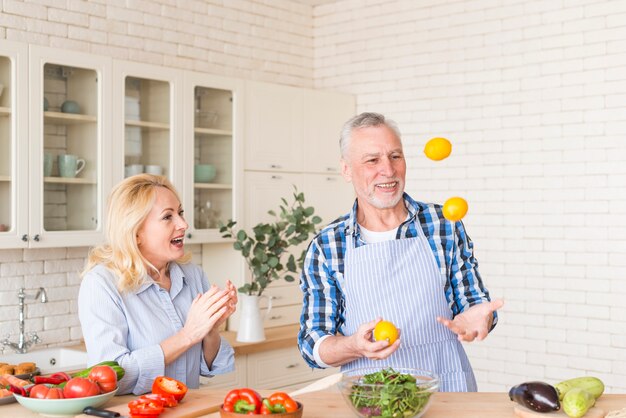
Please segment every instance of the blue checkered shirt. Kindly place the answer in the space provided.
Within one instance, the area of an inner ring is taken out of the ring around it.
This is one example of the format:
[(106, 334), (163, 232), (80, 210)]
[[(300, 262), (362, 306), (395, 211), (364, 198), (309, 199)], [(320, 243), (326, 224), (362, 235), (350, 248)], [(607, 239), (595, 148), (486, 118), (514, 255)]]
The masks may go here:
[[(328, 335), (344, 334), (342, 328), (345, 323), (345, 301), (341, 284), (343, 280), (346, 245), (346, 234), (353, 234), (356, 247), (367, 244), (360, 238), (360, 230), (356, 220), (357, 204), (356, 200), (351, 212), (339, 218), (322, 230), (312, 241), (307, 250), (300, 281), (300, 286), (303, 293), (303, 306), (298, 337), (298, 342), (301, 353), (306, 362), (313, 367), (322, 367), (315, 361), (313, 352), (315, 344), (321, 337)], [(462, 222), (450, 222), (443, 217), (441, 205), (430, 204), (414, 201), (406, 192), (403, 197), (409, 216), (398, 228), (396, 239), (411, 238), (418, 236), (417, 228), (421, 227), (433, 252), (441, 273), (446, 279), (444, 290), (453, 317), (471, 306), (490, 300), (489, 293), (483, 285), (478, 269), (478, 263), (473, 254), (473, 244), (466, 232)], [(497, 321), (497, 315), (494, 311), (494, 327)]]

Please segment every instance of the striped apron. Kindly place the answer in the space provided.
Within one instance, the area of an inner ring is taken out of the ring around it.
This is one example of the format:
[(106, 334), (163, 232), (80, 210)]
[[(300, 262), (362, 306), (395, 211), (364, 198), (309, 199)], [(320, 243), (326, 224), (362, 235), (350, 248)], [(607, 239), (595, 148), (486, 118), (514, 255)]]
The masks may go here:
[(342, 366), (342, 371), (348, 373), (353, 369), (369, 368), (375, 371), (385, 367), (410, 368), (433, 371), (440, 377), (440, 391), (449, 392), (477, 391), (476, 382), (471, 366), (464, 350), (456, 335), (447, 328), (436, 321), (437, 316), (451, 318), (452, 314), (444, 293), (445, 279), (438, 269), (437, 262), (421, 228), (417, 228), (418, 236), (414, 238), (396, 239), (354, 247), (354, 240), (351, 233), (346, 234), (347, 244), (344, 266), (345, 323), (342, 330), (345, 335), (354, 335), (360, 324), (374, 320), (378, 316), (395, 324), (401, 331), (400, 339), (401, 343), (397, 351), (384, 360), (358, 359)]

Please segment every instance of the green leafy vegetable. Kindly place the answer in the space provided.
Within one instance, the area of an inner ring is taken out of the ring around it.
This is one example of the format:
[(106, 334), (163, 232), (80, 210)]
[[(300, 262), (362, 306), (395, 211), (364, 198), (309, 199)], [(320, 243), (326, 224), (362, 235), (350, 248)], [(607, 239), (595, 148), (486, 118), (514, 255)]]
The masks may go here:
[(425, 408), (432, 394), (428, 384), (420, 385), (412, 375), (399, 373), (392, 368), (388, 368), (377, 372), (365, 375), (359, 382), (352, 385), (352, 391), (350, 398), (355, 408), (364, 416), (370, 418), (378, 417), (385, 418), (413, 417)]

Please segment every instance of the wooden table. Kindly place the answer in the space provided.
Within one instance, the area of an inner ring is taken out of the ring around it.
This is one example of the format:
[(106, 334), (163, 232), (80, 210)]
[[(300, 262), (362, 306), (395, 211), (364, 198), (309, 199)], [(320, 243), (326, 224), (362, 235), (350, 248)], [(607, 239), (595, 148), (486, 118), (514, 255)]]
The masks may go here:
[[(432, 403), (424, 418), (514, 418), (513, 408), (514, 403), (510, 401), (506, 393), (495, 393), (480, 392), (476, 393), (435, 393)], [(295, 398), (304, 404), (304, 418), (355, 418), (354, 414), (344, 401), (338, 391), (334, 390), (306, 393)], [(210, 412), (210, 408), (216, 411), (227, 390), (205, 389), (198, 389), (189, 391), (189, 398), (177, 407), (166, 411), (160, 418), (191, 417), (201, 417), (210, 418), (219, 417), (219, 412)], [(626, 394), (605, 394), (597, 401), (597, 407), (608, 411), (626, 408)], [(29, 418), (41, 418), (41, 416), (26, 409), (16, 403), (0, 405), (0, 416), (4, 417)], [(120, 396), (113, 399), (105, 407), (109, 409), (117, 409), (124, 414), (128, 415), (127, 403), (137, 397), (131, 396)], [(554, 416), (566, 416), (560, 411), (560, 415), (544, 414), (546, 418)], [(202, 404), (202, 408), (193, 408), (197, 404)], [(81, 418), (87, 417), (81, 414)]]

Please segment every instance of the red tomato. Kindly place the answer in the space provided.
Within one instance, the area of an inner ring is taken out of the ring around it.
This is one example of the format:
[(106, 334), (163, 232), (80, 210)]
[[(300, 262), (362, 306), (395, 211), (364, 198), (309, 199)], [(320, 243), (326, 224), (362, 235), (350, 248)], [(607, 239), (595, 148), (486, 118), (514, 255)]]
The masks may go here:
[(96, 366), (92, 368), (88, 376), (88, 379), (96, 383), (100, 389), (101, 393), (107, 393), (113, 391), (117, 386), (117, 375), (114, 369), (109, 366), (104, 365), (102, 366)]
[(64, 388), (64, 394), (65, 398), (79, 398), (100, 395), (100, 390), (97, 384), (88, 379), (79, 377), (75, 377), (68, 381)]
[(29, 397), (33, 398), (44, 399), (63, 399), (64, 397), (63, 389), (56, 387), (50, 387), (44, 384), (37, 384), (30, 389), (30, 393)]

